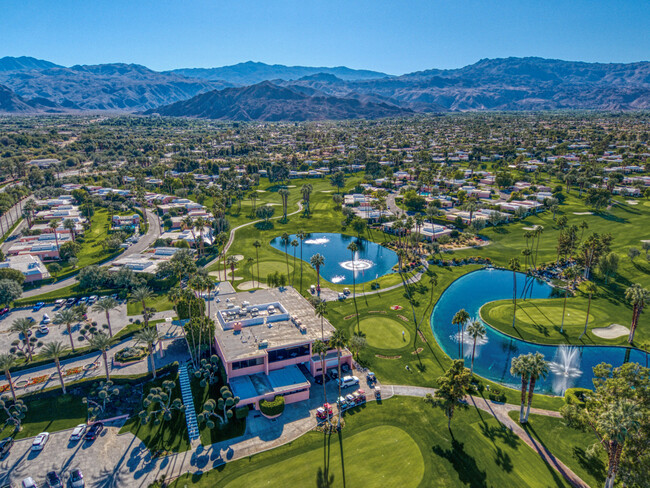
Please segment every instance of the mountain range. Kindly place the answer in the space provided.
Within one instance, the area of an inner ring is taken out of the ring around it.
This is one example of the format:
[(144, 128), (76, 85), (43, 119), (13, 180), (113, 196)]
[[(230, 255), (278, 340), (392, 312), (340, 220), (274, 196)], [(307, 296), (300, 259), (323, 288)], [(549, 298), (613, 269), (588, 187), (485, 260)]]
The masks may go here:
[(482, 110), (555, 110), (559, 109), (630, 110), (650, 109), (650, 63), (588, 63), (530, 57), (520, 58), (485, 59), (463, 68), (446, 70), (434, 69), (394, 76), (379, 72), (342, 67), (326, 68), (274, 65), (250, 62), (218, 68), (191, 68), (160, 72), (135, 64), (114, 64), (63, 66), (29, 57), (5, 57), (0, 60), (0, 113), (36, 113), (100, 111), (141, 113), (234, 120), (309, 120), (405, 116), (415, 113)]

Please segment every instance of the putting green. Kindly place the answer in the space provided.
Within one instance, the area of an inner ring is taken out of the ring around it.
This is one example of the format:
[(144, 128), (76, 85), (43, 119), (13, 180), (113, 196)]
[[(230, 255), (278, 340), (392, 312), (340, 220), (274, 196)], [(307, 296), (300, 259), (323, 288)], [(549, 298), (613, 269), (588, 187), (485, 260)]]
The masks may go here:
[[(364, 318), (360, 322), (361, 331), (365, 334), (368, 345), (375, 348), (382, 349), (399, 349), (405, 346), (409, 343), (410, 337), (409, 331), (405, 325), (390, 317), (376, 316)], [(402, 331), (406, 332), (402, 338)]]
[[(550, 327), (562, 324), (562, 304), (539, 304), (531, 305), (529, 302), (522, 306), (518, 304), (516, 316), (516, 324), (524, 326), (533, 326), (537, 327), (542, 326)], [(497, 323), (507, 321), (512, 322), (513, 304), (502, 304), (491, 307), (486, 306), (481, 309), (482, 317), (489, 323)], [(586, 318), (586, 310), (569, 305), (567, 305), (564, 322), (565, 326), (580, 325), (584, 325)], [(593, 313), (589, 313), (589, 322), (594, 323), (597, 317)]]
[[(341, 474), (341, 451), (345, 452), (345, 486), (351, 487), (372, 486), (380, 486), (384, 488), (416, 488), (422, 481), (424, 474), (424, 460), (419, 447), (410, 435), (400, 428), (392, 426), (379, 426), (365, 430), (346, 439), (344, 434), (342, 449), (332, 440), (332, 447), (329, 451), (329, 471), (334, 477), (332, 487), (340, 487), (344, 486)], [(323, 466), (323, 448), (312, 450), (266, 467), (250, 471), (227, 484), (225, 488), (238, 488), (244, 486), (254, 487), (303, 486), (313, 486), (318, 468)]]
[[(265, 262), (260, 262), (259, 269), (262, 280), (265, 280), (268, 274), (276, 272), (287, 275), (287, 267), (285, 261), (263, 261)], [(257, 266), (255, 262), (251, 264), (250, 271), (253, 272), (257, 277)], [(290, 255), (289, 262), (289, 273), (293, 272), (292, 261), (293, 257)]]

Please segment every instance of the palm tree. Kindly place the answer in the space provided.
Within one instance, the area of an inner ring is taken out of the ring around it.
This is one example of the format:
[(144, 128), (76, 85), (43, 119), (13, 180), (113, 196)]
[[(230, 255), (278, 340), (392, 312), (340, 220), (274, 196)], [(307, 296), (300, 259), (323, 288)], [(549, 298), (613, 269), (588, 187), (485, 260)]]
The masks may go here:
[(639, 284), (635, 284), (625, 290), (625, 297), (632, 306), (633, 308), (633, 313), (628, 342), (632, 344), (641, 313), (645, 306), (650, 300), (650, 292)]
[(285, 188), (283, 188), (278, 191), (278, 195), (280, 196), (282, 200), (283, 210), (283, 222), (287, 222), (287, 216), (288, 198), (290, 194), (289, 190)]
[(324, 317), (327, 313), (326, 301), (321, 301), (319, 302), (318, 302), (315, 308), (316, 315), (321, 318), (321, 340), (324, 341)]
[(578, 272), (575, 268), (571, 267), (572, 268), (567, 268), (564, 272), (565, 277), (567, 281), (567, 284), (565, 288), (565, 292), (564, 299), (562, 316), (560, 333), (562, 334), (564, 332), (563, 330), (567, 301), (569, 288), (570, 286), (569, 281), (576, 280), (574, 279), (578, 276)]
[(63, 394), (66, 394), (66, 389), (60, 366), (60, 358), (67, 352), (67, 347), (61, 342), (54, 342), (45, 344), (41, 350), (42, 355), (47, 359), (50, 359), (54, 361), (56, 366), (57, 372), (59, 376)]
[(108, 328), (110, 338), (113, 336), (112, 331), (110, 319), (110, 311), (116, 309), (118, 305), (117, 301), (111, 297), (103, 297), (92, 305), (92, 310), (96, 312), (104, 312), (106, 317)]
[(237, 261), (236, 257), (231, 255), (227, 258), (226, 263), (229, 268), (230, 268), (231, 272), (231, 282), (234, 286), (234, 282), (235, 268)]
[[(337, 348), (338, 378), (338, 396), (340, 399), (341, 395), (341, 350), (345, 348), (347, 343), (347, 338), (345, 334), (341, 329), (337, 329), (333, 334), (329, 342), (330, 348)], [(341, 408), (339, 408), (338, 417), (338, 423), (337, 428), (340, 429), (341, 427)]]
[[(327, 403), (326, 383), (325, 378), (325, 358), (328, 350), (328, 346), (321, 340), (316, 340), (312, 345), (312, 353), (316, 354), (320, 357), (321, 363), (321, 369), (323, 388), (324, 402)], [(328, 423), (330, 423), (329, 416), (328, 418)]]
[(544, 230), (543, 226), (539, 225), (537, 225), (534, 232), (537, 238), (536, 248), (535, 252), (534, 265), (536, 267), (539, 245), (541, 238), (542, 233), (543, 234)]
[(195, 221), (194, 224), (194, 228), (199, 234), (199, 241), (198, 243), (199, 255), (202, 254), (204, 247), (203, 233), (206, 225), (206, 221), (202, 218), (204, 217), (199, 216)]
[(303, 198), (303, 200), (306, 206), (306, 210), (305, 212), (308, 216), (310, 213), (310, 196), (313, 189), (312, 185), (310, 184), (306, 184), (301, 187), (301, 191)]
[(587, 281), (583, 287), (583, 291), (588, 294), (588, 305), (586, 317), (585, 326), (583, 331), (579, 338), (580, 339), (586, 334), (588, 326), (589, 320), (590, 308), (593, 294), (599, 290), (593, 281)]
[(296, 258), (296, 249), (299, 245), (299, 242), (295, 239), (294, 238), (291, 242), (291, 246), (293, 247), (293, 266), (292, 277), (291, 282), (293, 287), (295, 288), (295, 278), (296, 262), (295, 264)]
[(299, 230), (297, 234), (298, 239), (299, 237), (300, 243), (300, 293), (302, 293), (303, 281), (303, 242), (306, 238), (306, 234), (303, 230)]
[(63, 222), (63, 228), (70, 231), (73, 242), (75, 241), (76, 237), (76, 232), (75, 234), (76, 226), (76, 225), (74, 221), (70, 219), (65, 219)]
[(25, 204), (23, 209), (26, 215), (25, 215), (27, 219), (29, 227), (33, 226), (32, 225), (32, 220), (33, 216), (37, 209), (38, 208), (35, 201), (33, 199), (29, 199)]
[(107, 381), (110, 381), (110, 376), (109, 369), (108, 365), (107, 352), (111, 347), (113, 340), (105, 334), (101, 332), (99, 332), (90, 339), (89, 344), (91, 347), (101, 351), (104, 360), (106, 376)]
[(480, 320), (476, 319), (468, 325), (467, 330), (469, 336), (473, 338), (473, 343), (470, 372), (473, 374), (473, 367), (475, 355), (476, 344), (478, 339), (484, 339), (486, 335), (487, 331), (485, 327)]
[(290, 242), (290, 235), (285, 232), (284, 232), (281, 237), (281, 242), (282, 242), (284, 246), (285, 256), (285, 260), (287, 272), (287, 279), (289, 279), (289, 275), (288, 254), (288, 246)]
[(515, 323), (517, 304), (516, 299), (517, 301), (517, 294), (516, 275), (520, 268), (520, 262), (518, 258), (514, 257), (510, 258), (509, 267), (513, 272), (513, 301), (514, 305), (513, 314), (513, 321), (512, 325), (514, 328)]
[(325, 261), (324, 257), (321, 254), (317, 253), (310, 258), (310, 263), (317, 273), (317, 294), (320, 298), (320, 268), (324, 265)]
[(607, 477), (605, 483), (605, 488), (613, 488), (616, 477), (619, 467), (620, 459), (624, 445), (628, 438), (635, 434), (640, 427), (641, 423), (642, 411), (637, 405), (628, 399), (621, 399), (619, 398), (612, 401), (607, 411), (597, 419), (597, 428), (604, 434), (598, 436), (604, 446), (608, 456), (608, 464)]
[(521, 394), (520, 417), (519, 419), (520, 423), (524, 423), (524, 411), (526, 396), (526, 391), (528, 386), (530, 375), (530, 360), (528, 355), (522, 355), (512, 358), (510, 371), (513, 376), (519, 376), (521, 379)]
[(459, 358), (462, 359), (463, 355), (464, 327), (465, 325), (470, 319), (469, 313), (465, 309), (461, 309), (453, 316), (452, 320), (452, 324), (458, 326), (459, 330)]
[(253, 244), (255, 248), (257, 265), (258, 279), (258, 287), (260, 284), (260, 279), (259, 260), (259, 249), (262, 245), (260, 241), (259, 240), (255, 240)]
[(5, 353), (0, 355), (0, 368), (4, 373), (5, 377), (8, 381), (11, 392), (12, 397), (14, 402), (16, 401), (16, 396), (14, 386), (11, 375), (10, 370), (17, 365), (18, 362), (16, 357), (13, 354)]
[(530, 375), (530, 380), (528, 394), (528, 401), (526, 413), (523, 423), (527, 423), (532, 403), (534, 393), (535, 383), (538, 378), (545, 378), (549, 371), (548, 364), (545, 360), (543, 354), (538, 352), (528, 354), (528, 371)]
[(57, 230), (58, 226), (58, 221), (53, 219), (49, 221), (48, 227), (54, 234), (57, 251), (59, 251), (59, 247)]
[(149, 315), (147, 310), (146, 303), (149, 300), (153, 297), (153, 293), (149, 287), (145, 286), (140, 286), (133, 290), (131, 294), (130, 301), (134, 303), (138, 303), (139, 302), (142, 306), (142, 310), (145, 327), (148, 327), (148, 323)]
[(360, 322), (356, 300), (356, 272), (354, 266), (355, 254), (358, 250), (358, 246), (355, 242), (351, 242), (347, 248), (351, 253), (352, 266), (353, 288), (353, 300), (355, 307), (356, 316), (357, 322), (357, 334), (360, 335)]
[(70, 341), (72, 353), (75, 351), (74, 344), (72, 336), (72, 331), (71, 326), (73, 322), (77, 322), (77, 315), (72, 309), (66, 309), (59, 312), (54, 316), (53, 323), (57, 325), (65, 324), (66, 326)]
[(30, 361), (32, 360), (32, 351), (33, 347), (32, 343), (30, 339), (32, 335), (32, 328), (35, 323), (28, 318), (26, 317), (14, 320), (9, 330), (10, 332), (15, 333), (19, 336), (19, 338), (23, 343), (23, 353), (27, 356), (27, 360)]
[(198, 243), (195, 235), (194, 228), (194, 222), (191, 216), (187, 215), (182, 221), (182, 224), (185, 229), (190, 231), (191, 232), (195, 248), (198, 249)]
[(154, 349), (159, 339), (159, 335), (157, 329), (152, 327), (138, 331), (134, 336), (136, 343), (140, 343), (146, 345), (151, 361), (152, 367), (153, 377), (155, 380), (157, 375), (156, 370), (155, 359), (154, 354), (155, 350)]

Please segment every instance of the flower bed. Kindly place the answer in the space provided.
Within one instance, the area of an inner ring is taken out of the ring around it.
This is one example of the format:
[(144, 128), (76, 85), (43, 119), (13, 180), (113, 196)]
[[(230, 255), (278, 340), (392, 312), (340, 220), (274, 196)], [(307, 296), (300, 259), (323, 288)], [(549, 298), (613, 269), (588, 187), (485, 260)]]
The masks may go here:
[(49, 380), (50, 376), (48, 373), (47, 375), (43, 375), (35, 377), (29, 379), (28, 384), (25, 386), (29, 386), (43, 383)]
[(8, 384), (3, 384), (5, 385), (0, 385), (0, 393), (5, 393), (3, 392), (9, 391), (10, 387), (10, 385)]
[(114, 359), (114, 363), (122, 365), (139, 361), (143, 359), (147, 356), (148, 352), (145, 347), (127, 347), (120, 350), (115, 354)]
[(76, 367), (65, 370), (63, 373), (63, 375), (67, 377), (72, 375), (79, 374), (83, 371), (82, 367)]

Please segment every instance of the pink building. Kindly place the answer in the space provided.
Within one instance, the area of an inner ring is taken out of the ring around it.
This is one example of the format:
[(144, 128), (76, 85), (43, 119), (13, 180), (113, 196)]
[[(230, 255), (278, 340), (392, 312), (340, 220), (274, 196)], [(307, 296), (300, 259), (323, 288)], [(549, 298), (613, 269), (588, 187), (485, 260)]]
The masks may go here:
[[(227, 378), (234, 395), (239, 396), (241, 405), (251, 405), (256, 408), (261, 399), (272, 399), (277, 395), (284, 395), (286, 404), (308, 399), (311, 385), (309, 377), (321, 374), (321, 358), (313, 354), (312, 344), (321, 338), (321, 322), (310, 303), (292, 288), (263, 290), (222, 296), (215, 314), (215, 347), (227, 373)], [(336, 368), (338, 363), (336, 350), (329, 351), (325, 359), (325, 370)], [(324, 341), (329, 340), (336, 329), (327, 321), (323, 320)], [(341, 363), (352, 367), (352, 355), (347, 349), (341, 353)]]

